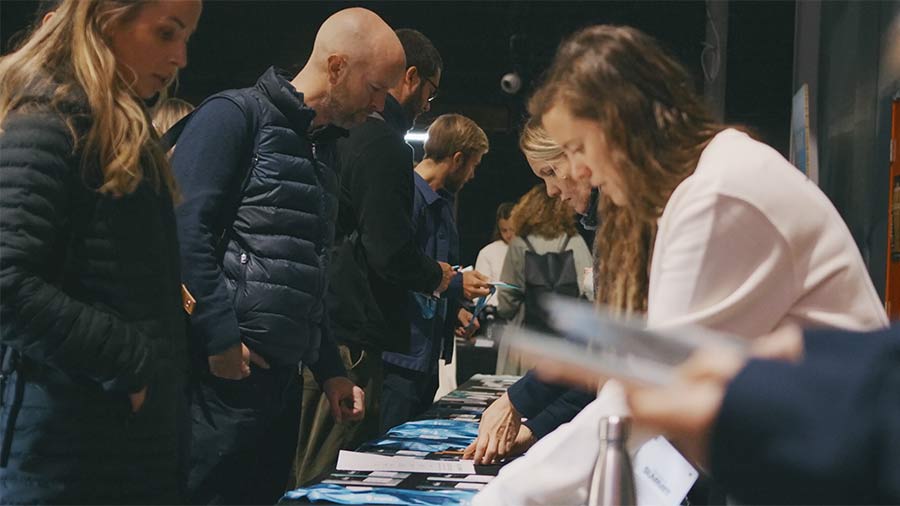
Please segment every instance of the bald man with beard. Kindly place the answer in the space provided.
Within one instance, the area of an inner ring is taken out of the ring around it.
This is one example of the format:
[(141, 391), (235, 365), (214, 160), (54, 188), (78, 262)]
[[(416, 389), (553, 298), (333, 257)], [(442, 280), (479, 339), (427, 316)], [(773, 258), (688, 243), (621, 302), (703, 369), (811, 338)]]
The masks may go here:
[(297, 366), (307, 364), (325, 393), (335, 420), (360, 420), (364, 414), (364, 392), (348, 380), (329, 325), (326, 306), (327, 272), (337, 213), (337, 178), (332, 168), (335, 141), (374, 111), (383, 109), (388, 90), (397, 84), (405, 71), (405, 53), (395, 33), (379, 16), (360, 7), (336, 12), (321, 25), (307, 63), (294, 77), (272, 66), (251, 88), (221, 92), (206, 100), (188, 120), (171, 161), (183, 198), (177, 212), (185, 297), (189, 311), (194, 377), (191, 393), (192, 441), (188, 485), (192, 503), (274, 504), (284, 492), (295, 448), (300, 414), (302, 382)]

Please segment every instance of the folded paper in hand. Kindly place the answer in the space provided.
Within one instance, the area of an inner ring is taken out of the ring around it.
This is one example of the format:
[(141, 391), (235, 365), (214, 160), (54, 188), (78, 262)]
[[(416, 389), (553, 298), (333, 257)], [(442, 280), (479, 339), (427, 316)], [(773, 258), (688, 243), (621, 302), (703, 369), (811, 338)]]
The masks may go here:
[(644, 318), (616, 316), (587, 302), (556, 296), (549, 296), (543, 302), (559, 335), (548, 334), (522, 328), (506, 333), (503, 339), (509, 339), (509, 345), (530, 354), (564, 362), (621, 380), (652, 385), (661, 385), (671, 382), (676, 367), (701, 347), (718, 346), (746, 352), (746, 341), (738, 337), (713, 331), (699, 326), (662, 327), (649, 329)]

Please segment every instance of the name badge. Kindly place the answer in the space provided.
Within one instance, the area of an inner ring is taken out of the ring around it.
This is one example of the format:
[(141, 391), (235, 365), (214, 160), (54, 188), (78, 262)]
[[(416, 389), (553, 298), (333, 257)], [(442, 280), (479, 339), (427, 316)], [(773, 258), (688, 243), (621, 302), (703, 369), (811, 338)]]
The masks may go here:
[(698, 478), (699, 474), (695, 468), (662, 436), (657, 436), (641, 446), (634, 458), (633, 467), (637, 506), (678, 506), (682, 501)]

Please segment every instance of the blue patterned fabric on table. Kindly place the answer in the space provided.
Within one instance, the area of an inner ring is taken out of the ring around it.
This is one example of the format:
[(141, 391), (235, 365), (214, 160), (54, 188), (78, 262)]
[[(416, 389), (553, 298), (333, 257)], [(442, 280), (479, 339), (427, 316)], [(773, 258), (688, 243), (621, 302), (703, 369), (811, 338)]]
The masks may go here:
[(427, 452), (437, 452), (464, 449), (478, 437), (478, 423), (458, 420), (431, 419), (404, 423), (388, 431), (387, 435), (366, 443), (365, 447), (380, 447)]
[(430, 419), (407, 422), (390, 429), (387, 433), (388, 436), (413, 438), (414, 437), (437, 438), (469, 438), (472, 442), (478, 435), (478, 422), (459, 420), (437, 419)]
[(324, 501), (341, 504), (352, 505), (361, 504), (431, 506), (450, 504), (465, 506), (470, 505), (476, 491), (470, 490), (409, 490), (396, 488), (360, 487), (347, 488), (342, 486), (329, 484), (318, 484), (287, 492), (283, 499), (297, 500), (306, 498), (309, 502)]

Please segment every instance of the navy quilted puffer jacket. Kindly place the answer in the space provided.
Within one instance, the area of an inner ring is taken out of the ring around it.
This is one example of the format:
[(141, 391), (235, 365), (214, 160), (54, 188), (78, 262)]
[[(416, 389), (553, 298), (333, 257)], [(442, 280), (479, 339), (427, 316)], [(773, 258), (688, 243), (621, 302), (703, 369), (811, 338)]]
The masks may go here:
[[(274, 365), (316, 364), (322, 342), (331, 338), (324, 301), (327, 285), (327, 272), (337, 213), (337, 178), (330, 166), (335, 138), (347, 132), (335, 127), (310, 129), (316, 113), (304, 104), (302, 94), (293, 89), (286, 75), (272, 67), (258, 81), (254, 87), (223, 92), (202, 103), (177, 142), (172, 163), (184, 195), (184, 203), (177, 209), (186, 284), (198, 301), (191, 325), (195, 336), (205, 344), (207, 354), (216, 354), (242, 341)], [(199, 148), (209, 154), (210, 138), (221, 126), (210, 123), (216, 112), (204, 108), (222, 108), (225, 99), (241, 112), (229, 115), (240, 123), (241, 160), (229, 176), (230, 186), (220, 199), (208, 196), (213, 174), (223, 172), (204, 156), (194, 156)], [(327, 347), (328, 361), (339, 367), (339, 359), (333, 344)], [(204, 206), (216, 206), (212, 216), (205, 216)]]

